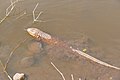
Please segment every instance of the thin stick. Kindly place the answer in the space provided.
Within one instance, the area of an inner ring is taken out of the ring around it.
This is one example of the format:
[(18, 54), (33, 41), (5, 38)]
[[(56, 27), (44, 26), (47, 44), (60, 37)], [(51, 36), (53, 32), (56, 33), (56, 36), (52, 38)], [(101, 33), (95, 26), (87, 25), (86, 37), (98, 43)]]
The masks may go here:
[[(15, 2), (10, 1), (11, 3), (6, 10), (6, 14), (4, 18), (1, 20), (0, 19), (0, 24), (8, 17), (14, 8), (15, 7), (14, 3), (15, 5)], [(9, 10), (8, 12), (9, 8), (11, 8), (10, 11)]]
[(0, 59), (0, 63), (3, 68), (3, 72), (6, 74), (9, 79), (10, 80), (12, 80), (11, 76), (10, 76), (6, 70), (5, 71), (4, 66), (1, 60)]
[(72, 80), (74, 80), (73, 74), (71, 74), (71, 76)]
[(120, 70), (120, 68), (118, 67), (116, 67), (107, 63), (100, 60), (85, 53), (79, 50), (74, 49), (71, 47), (69, 47), (73, 50), (72, 51), (76, 52), (82, 56), (87, 58), (97, 63), (107, 67), (113, 68), (119, 70)]
[(78, 80), (82, 80), (80, 77)]
[(62, 76), (63, 80), (66, 80), (63, 74), (53, 63), (52, 61), (51, 64), (61, 76)]
[(43, 12), (44, 11), (42, 11), (41, 11), (36, 18), (36, 21), (39, 17)]
[(10, 9), (9, 13), (8, 11), (8, 7), (6, 10), (6, 16), (1, 20), (0, 21), (0, 25), (4, 20), (5, 22), (5, 19), (9, 16), (13, 9), (14, 9), (15, 5)]
[[(10, 16), (9, 15), (12, 11), (15, 6), (16, 3), (20, 1), (23, 1), (21, 0), (16, 0), (14, 1), (10, 0), (11, 4), (9, 6), (6, 10), (6, 16)], [(8, 11), (10, 7), (11, 7), (10, 11)]]
[(26, 14), (26, 10), (25, 12), (16, 18), (17, 19), (19, 19), (20, 18)]
[(33, 23), (36, 22), (44, 22), (46, 21), (38, 20), (38, 19), (43, 12), (44, 11), (38, 12), (40, 13), (36, 16), (38, 17), (35, 17), (35, 11), (39, 4), (38, 2), (33, 10)]
[(7, 17), (6, 15), (1, 21), (0, 19), (0, 25)]
[[(23, 1), (21, 0), (15, 0), (14, 2), (11, 0), (10, 1), (11, 3), (6, 10), (5, 18), (4, 16), (2, 20), (0, 20), (0, 24), (4, 21), (6, 21), (4, 20), (8, 17), (15, 7), (15, 3), (19, 2), (17, 1)], [(10, 12), (9, 10), (10, 8)]]
[(14, 6), (17, 2), (21, 1), (25, 1), (23, 0), (14, 0), (16, 1), (10, 0), (11, 4), (10, 5), (6, 10), (6, 16), (10, 11), (11, 13), (11, 9), (8, 13), (9, 8)]
[[(11, 3), (6, 10), (6, 16), (10, 16), (9, 15), (12, 11), (15, 6), (15, 3), (19, 1), (17, 0), (13, 2), (11, 0)], [(10, 11), (9, 10), (8, 12), (9, 8), (11, 8)]]
[[(11, 4), (8, 6), (8, 8), (6, 9), (6, 14), (5, 17), (0, 21), (0, 25), (10, 14), (12, 11), (14, 9), (15, 5), (13, 5), (12, 1)], [(11, 7), (10, 11), (8, 12), (9, 8)], [(12, 7), (11, 6), (12, 6)]]
[(33, 20), (35, 20), (35, 11), (37, 7), (39, 4), (38, 2), (33, 10)]
[(15, 46), (13, 50), (11, 52), (9, 56), (5, 65), (5, 68), (4, 69), (6, 70), (8, 64), (13, 54), (18, 47), (28, 39), (26, 37), (25, 39)]

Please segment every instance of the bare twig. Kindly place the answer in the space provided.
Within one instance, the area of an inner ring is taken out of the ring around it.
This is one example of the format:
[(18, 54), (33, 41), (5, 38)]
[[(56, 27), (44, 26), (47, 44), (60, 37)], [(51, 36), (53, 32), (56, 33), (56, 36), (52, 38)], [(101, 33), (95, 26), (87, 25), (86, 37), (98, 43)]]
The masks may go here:
[[(11, 1), (11, 3), (7, 9), (6, 10), (6, 17), (9, 16), (10, 13), (11, 13), (15, 6), (16, 1), (14, 2)], [(19, 0), (17, 0), (17, 1), (18, 1)], [(9, 10), (10, 8), (10, 11)]]
[(63, 80), (66, 80), (63, 74), (53, 63), (52, 61), (51, 64), (61, 76), (62, 76)]
[[(11, 4), (9, 6), (6, 10), (6, 16), (8, 16), (10, 14), (13, 9), (11, 8), (14, 8), (16, 3), (20, 1), (24, 1), (22, 0), (14, 0), (16, 1), (10, 0)], [(10, 12), (9, 10), (10, 8)]]
[[(19, 2), (17, 1), (22, 1), (20, 0), (15, 0), (14, 2), (11, 0), (10, 1), (11, 3), (6, 10), (6, 14), (4, 18), (1, 20), (0, 19), (0, 24), (4, 21), (6, 21), (4, 20), (8, 17), (15, 7), (15, 3)], [(10, 10), (9, 11), (9, 9), (10, 9)]]
[(6, 70), (8, 64), (15, 50), (23, 43), (28, 39), (26, 37), (25, 39), (15, 46), (13, 50), (11, 52), (9, 56), (5, 65), (5, 68), (4, 69)]
[[(63, 79), (64, 80), (66, 80), (62, 72), (57, 68), (53, 62), (51, 62), (51, 64), (61, 76)], [(74, 80), (74, 77), (72, 73), (71, 75), (71, 79)], [(80, 80), (81, 80), (81, 78), (77, 79)]]
[(35, 11), (39, 4), (38, 2), (33, 10), (33, 23), (36, 22), (44, 22), (46, 21), (38, 20), (38, 19), (43, 12), (44, 11), (39, 12), (39, 13), (36, 18), (35, 13)]
[(72, 51), (76, 52), (82, 56), (95, 62), (104, 66), (109, 67), (115, 69), (120, 70), (120, 68), (109, 64), (98, 59), (87, 54), (79, 50), (74, 49), (71, 47), (69, 47), (73, 50)]
[[(11, 4), (9, 6), (6, 10), (6, 16), (10, 16), (9, 15), (15, 6), (15, 2), (16, 3), (20, 1), (23, 1), (21, 0), (16, 0), (14, 1), (10, 0)], [(10, 8), (10, 12), (9, 10)]]
[(82, 80), (80, 77), (78, 80)]
[(35, 11), (37, 7), (39, 4), (38, 2), (33, 10), (33, 20), (35, 20)]
[(19, 19), (20, 18), (26, 14), (26, 10), (25, 12), (16, 18), (17, 19)]
[(36, 18), (36, 21), (39, 17), (43, 12), (44, 11), (42, 11), (41, 11)]
[(0, 19), (0, 24), (8, 17), (5, 16), (1, 21)]
[[(15, 5), (14, 6), (12, 0), (11, 3), (6, 10), (6, 14), (4, 18), (0, 21), (0, 24), (9, 16), (13, 9), (14, 9)], [(10, 11), (7, 10), (11, 9), (10, 10)]]
[(0, 59), (0, 63), (3, 68), (3, 72), (6, 74), (9, 79), (10, 80), (12, 80), (11, 76), (10, 76), (6, 70), (5, 71), (4, 66), (1, 60)]
[(72, 80), (74, 80), (73, 74), (71, 74), (71, 76)]

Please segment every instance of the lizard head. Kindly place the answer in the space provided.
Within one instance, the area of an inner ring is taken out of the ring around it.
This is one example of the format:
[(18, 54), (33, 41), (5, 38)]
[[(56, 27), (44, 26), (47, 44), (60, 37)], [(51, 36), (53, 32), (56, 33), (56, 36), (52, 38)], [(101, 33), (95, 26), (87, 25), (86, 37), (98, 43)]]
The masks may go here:
[(36, 28), (27, 28), (27, 32), (33, 37), (38, 39), (38, 38), (51, 39), (51, 36), (48, 34)]

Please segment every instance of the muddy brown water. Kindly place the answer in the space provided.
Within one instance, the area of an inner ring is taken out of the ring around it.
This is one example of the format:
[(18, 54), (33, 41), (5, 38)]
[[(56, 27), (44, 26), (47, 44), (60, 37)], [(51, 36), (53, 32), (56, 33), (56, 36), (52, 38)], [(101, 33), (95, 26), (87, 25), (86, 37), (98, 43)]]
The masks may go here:
[[(10, 15), (4, 22), (0, 24), (0, 59), (1, 59), (3, 63), (5, 63), (12, 49), (22, 40), (29, 36), (27, 33), (24, 29), (25, 29), (29, 27), (36, 27), (52, 35), (62, 39), (68, 43), (69, 44), (74, 46), (74, 48), (78, 48), (81, 50), (85, 48), (87, 49), (87, 53), (103, 61), (107, 62), (116, 66), (120, 67), (120, 39), (119, 34), (120, 18), (119, 13), (120, 15), (120, 1), (118, 0), (99, 0), (101, 1), (93, 0), (25, 0), (20, 2), (16, 3), (15, 7)], [(73, 74), (75, 79), (77, 80), (79, 77), (83, 80), (120, 80), (119, 76), (120, 72), (116, 70), (92, 63), (81, 57), (79, 61), (76, 57), (66, 52), (66, 49), (62, 49), (61, 47), (54, 46), (50, 46), (46, 44), (43, 43), (41, 49), (41, 44), (35, 40), (34, 41), (32, 37), (28, 37), (30, 38), (24, 43), (15, 51), (13, 56), (9, 63), (7, 70), (10, 75), (12, 76), (17, 72), (23, 72), (27, 74), (29, 80), (60, 80), (62, 79), (60, 75), (53, 67), (50, 63), (52, 61), (60, 70), (65, 76), (67, 80), (71, 80), (71, 76), (69, 75)], [(45, 12), (38, 18), (47, 22), (40, 23), (36, 23), (32, 24), (33, 19), (32, 18), (32, 12), (34, 8), (37, 3), (39, 3), (39, 6), (37, 7), (36, 14), (38, 14), (40, 10)], [(8, 0), (0, 0), (0, 19), (2, 19), (5, 15), (5, 9), (10, 5), (10, 1)], [(0, 79), (1, 80), (5, 79), (6, 80), (6, 76), (2, 76), (2, 70), (1, 70)], [(24, 13), (26, 10), (27, 14), (21, 17), (18, 17)], [(2, 68), (0, 65), (0, 70)]]

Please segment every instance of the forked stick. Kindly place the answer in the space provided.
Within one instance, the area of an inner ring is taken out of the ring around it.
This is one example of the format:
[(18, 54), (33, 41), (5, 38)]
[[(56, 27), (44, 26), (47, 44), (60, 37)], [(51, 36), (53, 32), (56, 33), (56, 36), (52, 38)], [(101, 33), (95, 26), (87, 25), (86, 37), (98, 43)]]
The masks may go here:
[(10, 76), (6, 70), (5, 71), (4, 66), (1, 60), (0, 59), (0, 63), (3, 69), (3, 71), (7, 76), (9, 79), (10, 80), (12, 80), (11, 76)]
[[(21, 0), (16, 0), (14, 1), (10, 0), (11, 4), (10, 5), (6, 10), (6, 16), (10, 16), (9, 15), (15, 6), (15, 2), (16, 3), (20, 1), (23, 1)], [(9, 8), (11, 8), (10, 11), (9, 10), (8, 12)]]
[(62, 76), (63, 80), (66, 80), (62, 72), (55, 66), (53, 62), (51, 62), (51, 64), (61, 76)]
[[(11, 3), (6, 10), (6, 12), (5, 16), (1, 21), (0, 19), (0, 24), (8, 17), (15, 7), (15, 3), (19, 2), (17, 1), (22, 1), (20, 0), (15, 0), (14, 2), (11, 0), (10, 1)], [(10, 8), (10, 12), (9, 10)]]
[[(16, 1), (19, 1), (17, 0), (13, 2), (11, 0), (11, 4), (9, 6), (6, 10), (6, 17), (9, 16), (9, 15), (15, 6)], [(10, 12), (9, 10), (10, 8)]]
[[(6, 14), (5, 17), (0, 21), (0, 25), (10, 14), (11, 12), (14, 9), (15, 6), (14, 3), (11, 1), (11, 4), (8, 6), (8, 8), (6, 9)], [(8, 11), (10, 9), (10, 11)], [(11, 9), (10, 8), (11, 8)]]
[(37, 18), (35, 15), (35, 11), (39, 4), (38, 2), (33, 10), (33, 23), (36, 22), (44, 22), (46, 21), (38, 20), (38, 19), (43, 12), (44, 11), (40, 11), (38, 15), (37, 14)]
[(13, 50), (11, 52), (8, 58), (4, 68), (6, 70), (8, 64), (13, 54), (18, 47), (28, 39), (26, 37), (25, 39), (15, 46)]
[(6, 15), (1, 21), (0, 19), (0, 24), (8, 17), (13, 9), (14, 9), (15, 5), (14, 5), (8, 13), (6, 8)]

